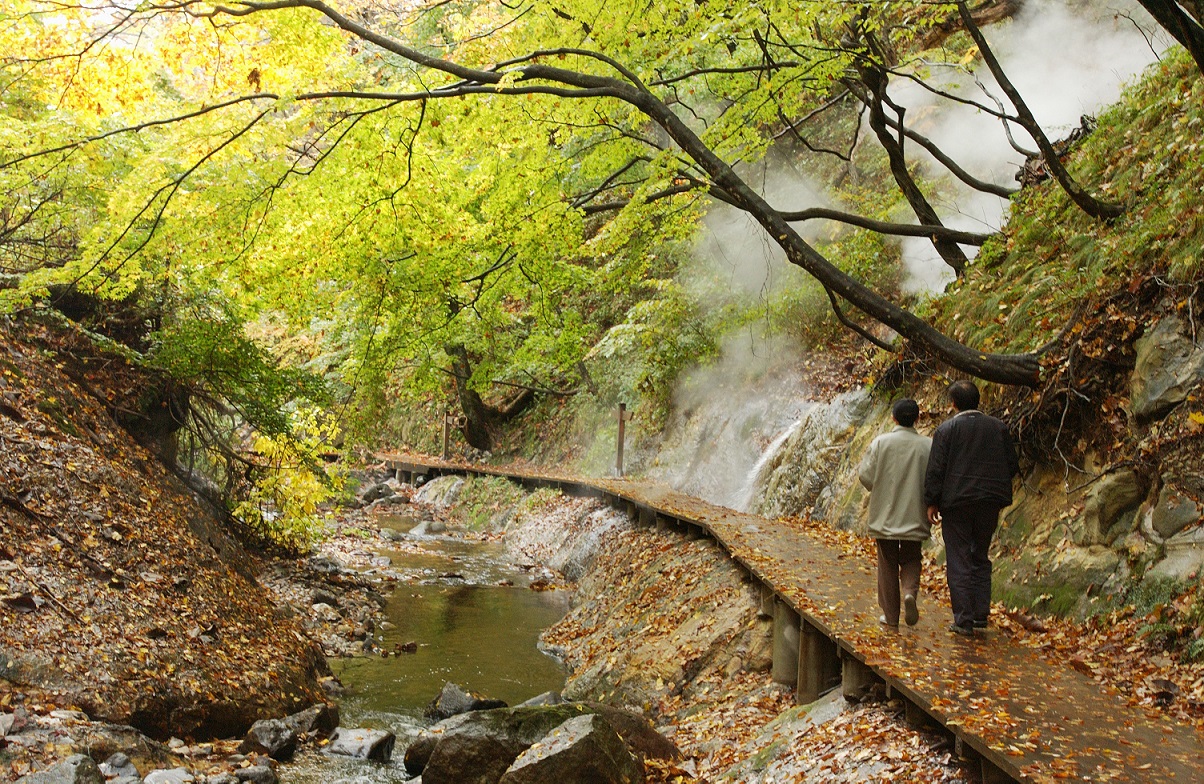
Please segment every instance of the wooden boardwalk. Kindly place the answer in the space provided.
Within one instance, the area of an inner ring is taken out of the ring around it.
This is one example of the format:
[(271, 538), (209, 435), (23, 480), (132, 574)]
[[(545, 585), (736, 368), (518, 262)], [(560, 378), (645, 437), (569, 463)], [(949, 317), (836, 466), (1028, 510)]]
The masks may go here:
[(595, 495), (628, 512), (641, 524), (714, 539), (762, 587), (763, 611), (774, 616), (774, 679), (795, 685), (799, 703), (809, 702), (836, 686), (851, 695), (878, 678), (907, 705), (909, 721), (935, 721), (956, 738), (960, 752), (981, 766), (984, 781), (1204, 782), (1204, 737), (1197, 730), (1127, 705), (1124, 699), (1068, 666), (1054, 664), (996, 631), (966, 639), (948, 632), (948, 608), (924, 610), (918, 626), (891, 631), (877, 623), (876, 585), (872, 565), (857, 561), (788, 523), (735, 512), (651, 483), (616, 479), (587, 479), (552, 473), (469, 465), (410, 455), (390, 455), (383, 458), (403, 478), (454, 473), (506, 477), (532, 487), (554, 487), (575, 495)]

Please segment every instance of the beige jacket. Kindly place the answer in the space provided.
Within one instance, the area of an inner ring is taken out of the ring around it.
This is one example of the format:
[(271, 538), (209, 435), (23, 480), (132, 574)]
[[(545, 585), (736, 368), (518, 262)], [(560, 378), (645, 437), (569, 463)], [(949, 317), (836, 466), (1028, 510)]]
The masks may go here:
[(859, 477), (861, 483), (870, 493), (869, 512), (867, 524), (869, 534), (877, 539), (925, 540), (930, 536), (930, 526), (927, 520), (923, 493), (925, 476), (932, 441), (929, 437), (921, 435), (913, 428), (896, 425), (892, 430), (874, 439), (860, 464)]

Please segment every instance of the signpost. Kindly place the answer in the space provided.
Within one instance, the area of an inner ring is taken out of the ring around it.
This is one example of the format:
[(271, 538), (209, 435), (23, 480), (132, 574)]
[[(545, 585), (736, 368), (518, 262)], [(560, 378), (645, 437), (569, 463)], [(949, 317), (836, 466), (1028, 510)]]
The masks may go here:
[(442, 459), (446, 461), (450, 459), (450, 433), (452, 427), (462, 427), (466, 422), (466, 417), (454, 415), (450, 410), (446, 410), (443, 418), (442, 441)]
[(617, 411), (618, 425), (617, 445), (616, 474), (619, 477), (623, 477), (624, 440), (625, 442), (625, 422), (631, 419), (631, 413), (626, 410), (626, 403), (620, 403)]

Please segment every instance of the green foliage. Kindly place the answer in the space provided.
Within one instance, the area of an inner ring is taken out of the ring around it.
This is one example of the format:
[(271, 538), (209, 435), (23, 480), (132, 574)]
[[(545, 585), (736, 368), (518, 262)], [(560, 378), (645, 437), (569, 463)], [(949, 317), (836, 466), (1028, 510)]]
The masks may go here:
[(291, 432), (293, 423), (287, 412), (296, 400), (306, 400), (316, 403), (326, 402), (327, 396), (322, 379), (305, 371), (284, 367), (264, 349), (248, 338), (239, 323), (227, 317), (176, 318), (156, 333), (155, 345), (148, 358), (151, 365), (164, 371), (173, 378), (196, 389), (205, 397), (233, 408), (242, 420), (266, 435), (280, 437)]
[(519, 505), (527, 494), (521, 487), (508, 479), (499, 477), (475, 477), (467, 480), (458, 497), (453, 513), (463, 521), (464, 525), (472, 530), (488, 530), (502, 513)]
[(598, 342), (592, 353), (604, 368), (598, 379), (600, 400), (614, 405), (627, 401), (643, 422), (654, 425), (661, 422), (667, 414), (674, 380), (687, 366), (704, 360), (716, 351), (713, 334), (707, 329), (697, 309), (685, 296), (680, 286), (670, 280), (650, 281), (658, 296), (637, 303), (629, 310), (625, 321), (612, 327)]

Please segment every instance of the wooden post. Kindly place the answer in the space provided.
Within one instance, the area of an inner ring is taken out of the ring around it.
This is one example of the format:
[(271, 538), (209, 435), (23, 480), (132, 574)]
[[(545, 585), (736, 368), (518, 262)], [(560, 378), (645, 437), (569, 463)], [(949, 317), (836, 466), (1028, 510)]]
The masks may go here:
[(880, 680), (870, 667), (846, 652), (842, 657), (842, 694), (846, 700), (855, 701), (861, 699), (875, 682)]
[(771, 677), (774, 682), (795, 686), (799, 681), (800, 617), (789, 605), (779, 599), (774, 602), (773, 626), (772, 663)]
[(616, 468), (616, 475), (622, 477), (624, 473), (623, 466), (624, 457), (625, 425), (626, 421), (630, 420), (631, 415), (626, 409), (626, 403), (620, 403), (617, 413), (618, 423)]
[(841, 679), (842, 664), (836, 644), (821, 631), (808, 622), (803, 622), (799, 652), (798, 679), (796, 697), (798, 704), (808, 704), (815, 701), (830, 688), (838, 684)]

